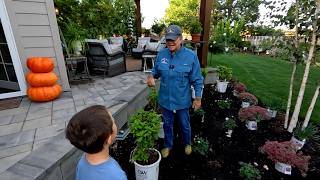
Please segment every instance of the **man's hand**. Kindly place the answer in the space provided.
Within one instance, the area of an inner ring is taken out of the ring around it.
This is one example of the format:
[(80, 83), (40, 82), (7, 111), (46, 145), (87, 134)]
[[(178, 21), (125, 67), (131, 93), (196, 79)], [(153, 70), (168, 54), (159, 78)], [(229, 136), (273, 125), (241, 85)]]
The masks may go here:
[(201, 98), (196, 98), (193, 102), (192, 107), (196, 110), (200, 108), (201, 106)]
[(149, 75), (147, 78), (147, 84), (150, 88), (151, 87), (155, 86), (155, 81), (152, 75)]

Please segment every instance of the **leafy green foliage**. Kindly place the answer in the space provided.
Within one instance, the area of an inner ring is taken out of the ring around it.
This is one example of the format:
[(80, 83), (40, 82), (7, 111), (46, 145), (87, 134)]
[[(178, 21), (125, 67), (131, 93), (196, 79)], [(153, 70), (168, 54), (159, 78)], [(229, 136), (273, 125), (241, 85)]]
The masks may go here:
[(232, 102), (228, 99), (223, 100), (225, 99), (221, 100), (217, 100), (217, 106), (221, 109), (230, 109), (231, 103)]
[(153, 111), (157, 111), (158, 107), (158, 92), (156, 88), (155, 87), (151, 87), (150, 89), (149, 87), (149, 93), (148, 100), (150, 105), (153, 110)]
[(206, 68), (201, 68), (201, 71), (203, 78), (207, 78), (206, 77), (208, 74), (208, 69)]
[(242, 165), (241, 163), (241, 169), (240, 167), (239, 173), (240, 177), (244, 178), (246, 180), (259, 180), (261, 179), (261, 175), (259, 170), (251, 164), (247, 163), (243, 163)]
[(160, 22), (158, 21), (156, 19), (151, 27), (152, 32), (157, 33), (155, 34), (160, 34), (163, 30), (164, 32), (165, 27), (166, 27), (164, 23), (162, 22)]
[(208, 154), (209, 150), (209, 142), (208, 140), (201, 137), (196, 137), (193, 144), (192, 143), (192, 148), (195, 154), (196, 153), (204, 156)]
[(201, 117), (205, 115), (205, 111), (201, 108), (198, 109), (193, 112), (193, 116), (196, 116)]
[(220, 80), (224, 80), (229, 81), (232, 79), (232, 68), (229, 68), (225, 66), (218, 66), (218, 70), (217, 70), (219, 77)]
[(315, 136), (318, 131), (318, 128), (311, 123), (305, 128), (303, 130), (302, 125), (303, 124), (299, 123), (298, 124), (295, 128), (293, 132), (294, 135), (297, 139), (302, 140), (306, 139), (306, 140)]
[(224, 122), (224, 127), (229, 130), (232, 130), (237, 127), (236, 122), (234, 119), (229, 118), (229, 119)]
[(133, 159), (137, 161), (146, 162), (147, 162), (149, 157), (148, 150), (154, 146), (155, 142), (155, 141), (158, 137), (158, 135), (160, 128), (160, 124), (161, 120), (160, 116), (156, 113), (157, 112), (140, 110), (130, 118), (129, 127), (134, 138), (135, 138), (137, 146), (133, 155)]

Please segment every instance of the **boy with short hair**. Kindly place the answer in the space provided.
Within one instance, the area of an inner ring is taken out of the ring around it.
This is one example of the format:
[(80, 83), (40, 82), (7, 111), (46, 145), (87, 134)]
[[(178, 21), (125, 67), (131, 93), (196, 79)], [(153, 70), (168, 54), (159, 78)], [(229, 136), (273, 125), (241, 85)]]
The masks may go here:
[(80, 159), (77, 166), (76, 173), (76, 180), (126, 180), (127, 178), (125, 173), (115, 159), (109, 156), (109, 147), (114, 140), (117, 133), (117, 129), (116, 125), (112, 116), (104, 106), (99, 105), (95, 105), (82, 110), (74, 115), (69, 122), (66, 131), (66, 137), (70, 142), (72, 144), (79, 149), (85, 152)]

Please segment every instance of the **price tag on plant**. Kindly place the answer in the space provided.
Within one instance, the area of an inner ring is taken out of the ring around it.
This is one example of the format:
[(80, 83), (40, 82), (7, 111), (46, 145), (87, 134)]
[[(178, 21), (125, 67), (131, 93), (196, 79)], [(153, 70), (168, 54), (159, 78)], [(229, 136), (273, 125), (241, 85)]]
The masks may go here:
[(285, 174), (291, 175), (291, 171), (292, 169), (291, 165), (286, 164), (278, 162), (275, 164), (275, 169), (279, 171), (280, 172), (284, 173)]
[(257, 122), (255, 121), (247, 121), (246, 123), (246, 127), (250, 130), (257, 130)]

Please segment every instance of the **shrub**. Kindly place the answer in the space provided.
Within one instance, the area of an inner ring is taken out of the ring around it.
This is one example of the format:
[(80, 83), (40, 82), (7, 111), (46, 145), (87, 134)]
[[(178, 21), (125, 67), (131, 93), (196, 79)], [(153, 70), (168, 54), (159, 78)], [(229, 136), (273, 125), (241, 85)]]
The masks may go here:
[(254, 121), (258, 122), (262, 120), (267, 120), (271, 118), (270, 114), (267, 109), (263, 108), (259, 106), (252, 106), (245, 108), (241, 108), (239, 111), (238, 116), (239, 118), (242, 122), (250, 120), (254, 120)]
[(295, 138), (297, 138), (297, 139), (302, 141), (302, 140), (311, 138), (311, 137), (315, 136), (318, 131), (318, 128), (314, 126), (310, 123), (307, 127), (303, 129), (301, 124), (300, 122), (294, 130), (293, 133)]
[(207, 78), (206, 77), (208, 74), (208, 69), (206, 68), (201, 68), (201, 70), (203, 78)]
[(244, 93), (240, 93), (239, 96), (240, 100), (246, 102), (250, 103), (250, 105), (256, 105), (258, 104), (258, 100), (257, 99), (254, 95), (247, 92), (242, 92)]
[(196, 116), (201, 117), (205, 115), (205, 111), (201, 108), (200, 108), (196, 110), (195, 110), (193, 114), (193, 116)]
[(133, 160), (141, 162), (147, 162), (149, 158), (149, 152), (148, 154), (149, 149), (153, 147), (156, 139), (158, 138), (160, 127), (161, 118), (160, 117), (156, 112), (152, 111), (148, 111), (140, 110), (130, 118), (129, 127), (134, 138), (135, 138), (137, 147), (133, 155)]
[(227, 119), (224, 123), (224, 127), (229, 130), (232, 130), (237, 127), (236, 123), (234, 119)]
[(232, 78), (232, 68), (229, 68), (225, 66), (218, 66), (218, 70), (217, 71), (219, 76), (219, 80), (228, 81), (230, 81)]
[(217, 100), (217, 106), (221, 109), (230, 109), (230, 107), (231, 103), (229, 99), (225, 99), (227, 100)]
[(288, 164), (299, 169), (302, 175), (302, 176), (306, 176), (307, 170), (308, 172), (308, 167), (309, 161), (311, 157), (310, 156), (306, 156), (301, 152), (296, 153), (295, 149), (292, 146), (291, 142), (289, 141), (282, 142), (274, 141), (267, 141), (263, 146), (259, 148), (259, 151), (264, 154), (267, 154), (268, 158), (269, 159), (276, 163), (277, 162)]
[(244, 163), (242, 164), (241, 165), (241, 169), (240, 167), (239, 173), (240, 177), (244, 178), (246, 180), (259, 180), (261, 179), (261, 175), (259, 170), (255, 167), (252, 165), (248, 163)]
[(196, 137), (192, 146), (193, 151), (196, 153), (204, 156), (207, 155), (207, 154), (209, 150), (209, 142), (208, 140), (201, 137)]
[(157, 111), (158, 107), (158, 93), (156, 88), (154, 87), (149, 88), (150, 91), (149, 92), (148, 100), (151, 107), (154, 111)]

